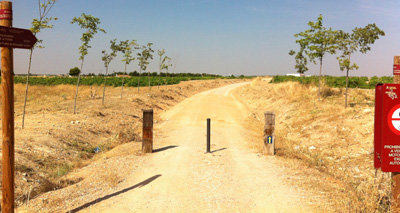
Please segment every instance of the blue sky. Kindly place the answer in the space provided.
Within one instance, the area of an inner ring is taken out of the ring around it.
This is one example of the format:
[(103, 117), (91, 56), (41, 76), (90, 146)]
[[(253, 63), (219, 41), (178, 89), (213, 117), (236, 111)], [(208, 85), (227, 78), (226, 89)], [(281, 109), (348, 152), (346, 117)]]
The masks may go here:
[[(351, 74), (359, 76), (392, 75), (393, 55), (400, 55), (400, 30), (398, 26), (400, 1), (396, 0), (338, 0), (334, 1), (310, 0), (201, 0), (112, 0), (58, 0), (49, 15), (60, 18), (54, 24), (54, 29), (42, 31), (37, 37), (44, 40), (45, 49), (35, 49), (32, 67), (32, 73), (52, 74), (67, 73), (71, 67), (79, 66), (78, 51), (82, 30), (76, 25), (69, 24), (72, 18), (84, 12), (100, 18), (106, 34), (98, 33), (92, 41), (89, 55), (85, 58), (84, 73), (97, 73), (105, 71), (101, 58), (101, 51), (109, 48), (109, 40), (116, 38), (120, 40), (134, 39), (142, 44), (153, 42), (156, 49), (165, 48), (168, 54), (176, 65), (176, 72), (186, 72), (226, 74), (267, 75), (294, 73), (294, 60), (288, 53), (290, 49), (297, 49), (294, 34), (307, 29), (307, 22), (315, 19), (323, 13), (325, 25), (333, 28), (349, 31), (353, 28), (364, 26), (370, 23), (375, 23), (387, 33), (372, 46), (372, 50), (365, 55), (357, 55), (353, 57), (361, 68)], [(14, 19), (13, 27), (30, 28), (32, 18), (38, 16), (37, 0), (19, 0), (13, 1)], [(16, 49), (15, 54), (15, 73), (20, 74), (26, 73), (29, 51)], [(341, 75), (335, 56), (327, 56), (324, 60), (324, 74)], [(119, 56), (110, 65), (110, 70), (120, 71), (124, 67)], [(156, 56), (149, 68), (152, 72), (157, 71), (158, 61)], [(318, 74), (318, 67), (310, 64), (309, 75)], [(128, 67), (128, 71), (138, 70), (135, 61)]]

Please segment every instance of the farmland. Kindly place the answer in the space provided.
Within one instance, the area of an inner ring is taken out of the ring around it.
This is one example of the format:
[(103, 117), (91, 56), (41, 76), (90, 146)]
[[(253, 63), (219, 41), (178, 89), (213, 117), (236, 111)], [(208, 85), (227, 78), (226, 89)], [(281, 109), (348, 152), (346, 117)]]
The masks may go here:
[[(124, 81), (124, 86), (132, 87), (143, 86), (149, 86), (149, 81), (147, 76), (137, 77), (139, 76), (121, 77), (114, 77), (92, 76), (82, 76), (80, 80), (80, 85), (103, 85), (106, 77), (106, 86), (112, 86), (116, 87), (121, 86)], [(183, 81), (198, 80), (225, 79), (235, 79), (236, 77), (209, 76), (184, 76), (170, 77), (150, 76), (150, 86), (161, 85), (168, 85), (177, 84)], [(30, 85), (41, 85), (45, 86), (60, 85), (75, 85), (77, 81), (77, 77), (62, 77), (54, 76), (56, 77), (49, 76), (51, 77), (32, 77), (28, 80)], [(26, 77), (22, 76), (17, 76), (14, 78), (14, 82), (24, 84), (26, 83)]]
[[(379, 83), (393, 83), (393, 77), (379, 77), (373, 76), (375, 77), (349, 77), (349, 88), (371, 89), (375, 88), (375, 85)], [(289, 82), (287, 81), (294, 82), (298, 82), (305, 85), (318, 85), (318, 76), (297, 77), (293, 76), (274, 76), (271, 82), (274, 83)], [(326, 86), (334, 88), (344, 88), (346, 85), (346, 77), (327, 76), (323, 76), (323, 81)]]

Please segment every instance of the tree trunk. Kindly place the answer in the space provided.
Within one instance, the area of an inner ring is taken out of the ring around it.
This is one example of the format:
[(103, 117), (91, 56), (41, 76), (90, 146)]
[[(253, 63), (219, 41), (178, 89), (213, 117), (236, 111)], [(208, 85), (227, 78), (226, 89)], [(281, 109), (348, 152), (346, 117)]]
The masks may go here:
[(321, 98), (321, 82), (322, 68), (322, 58), (320, 58), (320, 67), (319, 78), (318, 93), (318, 99), (320, 102)]
[[(122, 79), (121, 92), (121, 100), (122, 98), (123, 92), (124, 80), (124, 76)], [(124, 73), (126, 73), (127, 64), (125, 63)]]
[(78, 93), (79, 87), (81, 73), (83, 72), (82, 68), (83, 70), (84, 57), (81, 62), (81, 67), (80, 71), (78, 75), (77, 85), (76, 87), (76, 91), (74, 103), (74, 114), (76, 114), (76, 106)]
[(347, 108), (347, 104), (348, 92), (348, 77), (349, 71), (347, 68), (346, 75), (346, 83), (345, 98), (345, 108)]
[(28, 95), (29, 81), (31, 67), (31, 63), (32, 59), (33, 49), (31, 49), (30, 54), (28, 69), (26, 81), (26, 88), (24, 102), (23, 112), (22, 123), (22, 129), (24, 128), (24, 124), (26, 108), (27, 99)]
[(150, 74), (150, 70), (148, 70), (148, 79), (149, 91), (151, 91), (151, 87)]
[(120, 99), (122, 99), (123, 95), (124, 81), (125, 77), (122, 77), (122, 81), (121, 90)]
[(90, 85), (90, 95), (91, 99), (92, 99), (96, 98), (94, 96), (95, 94), (93, 92), (93, 85)]
[(105, 94), (106, 84), (106, 78), (108, 74), (108, 65), (106, 68), (106, 73), (104, 77), (104, 82), (103, 91), (102, 104), (104, 105)]
[(141, 71), (141, 67), (139, 70), (138, 84), (137, 88), (138, 86), (138, 93), (139, 95), (140, 87), (140, 81)]
[[(161, 64), (159, 64), (159, 72), (158, 85), (158, 89), (160, 89), (161, 75), (161, 70), (162, 72), (161, 68)], [(160, 60), (161, 60), (161, 59), (160, 58)]]
[(176, 69), (176, 65), (175, 63), (173, 70), (172, 69), (172, 74), (171, 77), (173, 83), (174, 76)]
[(166, 70), (166, 75), (165, 84), (163, 85), (167, 85), (168, 75), (168, 70)]

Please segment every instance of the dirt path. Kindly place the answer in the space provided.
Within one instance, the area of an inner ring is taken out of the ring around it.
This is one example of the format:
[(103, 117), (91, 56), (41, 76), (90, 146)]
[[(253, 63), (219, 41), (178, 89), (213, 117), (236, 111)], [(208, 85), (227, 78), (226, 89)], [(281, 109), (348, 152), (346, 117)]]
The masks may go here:
[[(131, 179), (125, 180), (126, 189), (102, 198), (78, 210), (90, 212), (311, 212), (310, 208), (304, 205), (303, 195), (294, 188), (284, 184), (285, 176), (273, 157), (266, 158), (251, 152), (246, 147), (246, 130), (242, 125), (248, 114), (246, 108), (231, 94), (232, 90), (247, 83), (239, 83), (201, 93), (185, 100), (162, 115), (164, 122), (156, 124), (155, 135), (155, 144), (156, 152), (151, 155), (151, 159), (136, 172), (131, 174)], [(205, 154), (206, 136), (206, 118), (212, 118), (211, 129), (212, 154)]]

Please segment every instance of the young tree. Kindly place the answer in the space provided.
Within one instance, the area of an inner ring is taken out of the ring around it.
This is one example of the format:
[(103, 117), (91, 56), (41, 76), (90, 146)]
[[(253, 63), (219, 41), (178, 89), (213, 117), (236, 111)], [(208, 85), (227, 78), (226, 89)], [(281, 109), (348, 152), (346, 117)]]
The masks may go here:
[(301, 47), (299, 52), (296, 53), (294, 50), (291, 50), (288, 54), (292, 56), (295, 55), (296, 64), (294, 68), (298, 70), (296, 71), (302, 75), (307, 71), (308, 71), (307, 63), (308, 63), (307, 59), (304, 54), (304, 47)]
[[(131, 62), (135, 60), (135, 57), (132, 55), (134, 50), (138, 47), (137, 46), (136, 40), (132, 40), (132, 41), (127, 40), (125, 41), (120, 41), (120, 43), (118, 46), (118, 50), (124, 54), (123, 57), (122, 61), (125, 62), (124, 67), (124, 73), (126, 74), (127, 67), (130, 63)], [(122, 98), (124, 82), (124, 77), (122, 78), (121, 93), (121, 100)]]
[[(147, 45), (143, 45), (141, 48), (141, 52), (137, 53), (138, 63), (140, 69), (138, 81), (138, 93), (139, 91), (140, 81), (140, 77), (141, 71), (146, 71), (150, 59), (153, 59), (153, 54), (154, 50), (151, 48), (153, 44), (154, 43), (147, 43)], [(148, 71), (148, 81), (150, 90), (151, 90), (150, 77), (150, 71)]]
[[(57, 17), (47, 17), (47, 16), (49, 12), (55, 4), (56, 0), (44, 0), (44, 3), (40, 0), (38, 0), (39, 18), (34, 18), (32, 21), (32, 26), (30, 29), (34, 35), (36, 35), (43, 29), (49, 29), (53, 28), (53, 25), (49, 23), (53, 20), (57, 20)], [(29, 86), (29, 82), (31, 66), (33, 52), (34, 48), (45, 48), (42, 44), (44, 40), (38, 40), (34, 47), (30, 50), (30, 54), (29, 59), (27, 75), (26, 80), (26, 86), (24, 102), (22, 121), (22, 128), (24, 128), (24, 123), (26, 108)]]
[(118, 50), (118, 46), (116, 43), (116, 39), (110, 41), (111, 45), (110, 44), (111, 53), (107, 53), (104, 49), (102, 52), (103, 56), (102, 55), (102, 60), (104, 63), (105, 69), (106, 67), (106, 72), (104, 76), (104, 81), (103, 92), (102, 103), (104, 106), (105, 93), (106, 85), (106, 81), (107, 77), (106, 77), (108, 74), (108, 70), (110, 62), (116, 57), (116, 53)]
[(311, 27), (307, 30), (294, 35), (299, 39), (295, 41), (300, 44), (300, 46), (304, 45), (304, 53), (309, 57), (310, 61), (315, 64), (318, 59), (320, 66), (318, 92), (318, 97), (320, 101), (321, 95), (321, 79), (322, 71), (323, 57), (328, 53), (335, 54), (337, 48), (336, 41), (335, 30), (334, 32), (331, 28), (327, 29), (323, 24), (323, 18), (321, 14), (315, 23), (311, 21), (307, 24)]
[[(159, 60), (159, 72), (160, 74), (158, 87), (159, 89), (161, 78), (161, 74), (164, 69), (166, 70), (167, 74), (166, 78), (167, 77), (168, 79), (168, 68), (172, 66), (171, 62), (171, 58), (165, 55), (165, 49), (160, 49), (162, 50), (158, 50)], [(167, 83), (166, 81), (165, 84)]]
[(83, 70), (84, 59), (87, 54), (88, 54), (88, 49), (92, 47), (88, 45), (90, 44), (89, 43), (94, 36), (94, 35), (98, 33), (98, 31), (105, 33), (106, 33), (106, 31), (97, 25), (101, 24), (100, 19), (93, 16), (82, 13), (83, 14), (79, 17), (74, 17), (71, 22), (71, 24), (77, 23), (80, 27), (81, 28), (85, 30), (85, 32), (83, 33), (81, 38), (82, 44), (79, 48), (80, 57), (79, 58), (81, 61), (81, 69), (80, 67), (81, 72), (79, 73), (77, 82), (75, 98), (74, 103), (74, 114), (76, 114), (76, 105), (79, 87), (80, 77)]
[(383, 31), (374, 24), (369, 24), (362, 28), (355, 27), (352, 31), (352, 33), (347, 33), (343, 31), (339, 31), (336, 33), (336, 37), (338, 45), (338, 49), (339, 49), (341, 53), (339, 57), (337, 57), (339, 65), (341, 71), (346, 71), (346, 81), (345, 104), (345, 108), (347, 107), (348, 89), (348, 79), (349, 71), (353, 70), (357, 70), (359, 68), (357, 64), (351, 61), (351, 56), (353, 53), (360, 52), (364, 54), (371, 50), (371, 45), (381, 36), (385, 35), (384, 31)]
[(173, 59), (169, 58), (171, 57), (165, 56), (165, 60), (163, 64), (162, 65), (162, 69), (165, 69), (166, 71), (166, 78), (165, 85), (167, 85), (168, 81), (168, 74), (169, 68), (173, 66), (171, 60)]
[(158, 50), (157, 53), (159, 57), (159, 75), (158, 88), (159, 90), (161, 80), (162, 66), (163, 60), (165, 53), (165, 49), (160, 49), (162, 50)]

